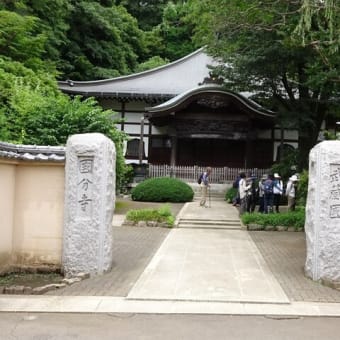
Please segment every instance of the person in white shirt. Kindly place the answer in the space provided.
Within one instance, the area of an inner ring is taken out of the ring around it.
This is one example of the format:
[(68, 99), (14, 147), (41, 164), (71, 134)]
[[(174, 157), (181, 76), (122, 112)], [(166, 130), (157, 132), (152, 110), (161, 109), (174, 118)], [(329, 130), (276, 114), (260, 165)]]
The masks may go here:
[(209, 175), (210, 175), (212, 170), (211, 167), (207, 167), (205, 172), (203, 173), (202, 180), (200, 185), (201, 187), (202, 195), (200, 203), (201, 208), (202, 207), (208, 207), (206, 204), (207, 195), (209, 186), (210, 186), (209, 181)]
[(298, 179), (297, 175), (294, 175), (290, 177), (288, 183), (287, 182), (286, 194), (288, 198), (288, 210), (290, 211), (294, 211), (295, 209), (296, 203), (297, 185)]
[(247, 195), (248, 191), (251, 187), (251, 185), (247, 185), (246, 177), (245, 173), (241, 173), (240, 175), (239, 188), (240, 207), (240, 214), (243, 214), (247, 209)]
[(273, 187), (274, 201), (274, 205), (276, 213), (279, 213), (279, 207), (281, 199), (281, 195), (283, 194), (283, 183), (281, 179), (281, 176), (277, 173), (275, 173), (274, 176)]

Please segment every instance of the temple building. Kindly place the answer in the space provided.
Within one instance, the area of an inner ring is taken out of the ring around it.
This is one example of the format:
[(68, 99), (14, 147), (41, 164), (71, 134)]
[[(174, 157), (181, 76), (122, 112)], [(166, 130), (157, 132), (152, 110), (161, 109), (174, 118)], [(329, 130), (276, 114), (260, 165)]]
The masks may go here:
[(70, 95), (81, 95), (85, 97), (95, 97), (103, 108), (115, 110), (123, 120), (117, 127), (131, 136), (126, 146), (125, 157), (127, 162), (139, 164), (198, 165), (203, 166), (249, 168), (268, 168), (279, 158), (280, 148), (297, 146), (297, 131), (282, 130), (276, 125), (274, 112), (266, 109), (248, 98), (246, 93), (237, 93), (224, 89), (218, 80), (210, 76), (211, 67), (218, 63), (205, 53), (204, 47), (170, 64), (139, 73), (105, 80), (89, 81), (74, 81), (70, 80), (59, 82), (60, 90)]

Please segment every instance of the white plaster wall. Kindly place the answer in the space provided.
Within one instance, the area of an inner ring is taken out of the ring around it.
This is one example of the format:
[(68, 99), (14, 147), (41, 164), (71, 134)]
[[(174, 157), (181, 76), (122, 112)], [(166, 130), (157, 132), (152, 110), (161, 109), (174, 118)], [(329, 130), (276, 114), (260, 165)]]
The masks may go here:
[(134, 101), (126, 103), (125, 108), (126, 111), (144, 111), (145, 109), (145, 107), (152, 106), (152, 105), (144, 103), (145, 102), (137, 101)]
[(143, 116), (143, 114), (141, 113), (126, 112), (125, 115), (124, 122), (131, 123), (135, 123), (140, 124)]
[(284, 133), (284, 139), (288, 139), (298, 141), (298, 131), (296, 130), (285, 130)]
[(64, 164), (48, 164), (26, 163), (17, 167), (16, 175), (15, 198), (15, 207), (13, 247), (16, 262), (28, 264), (61, 264), (62, 241), (64, 194)]
[[(141, 126), (139, 124), (137, 125), (127, 125), (127, 123), (124, 127), (124, 131), (128, 134), (135, 134), (140, 135), (141, 130)], [(148, 125), (144, 125), (144, 130), (143, 128), (144, 134), (147, 134), (149, 129), (149, 127)]]
[(168, 128), (166, 127), (160, 127), (152, 126), (152, 135), (163, 135), (168, 133)]
[(6, 269), (6, 266), (10, 264), (12, 252), (13, 234), (14, 201), (15, 185), (15, 176), (16, 164), (8, 162), (2, 162), (0, 158), (0, 186), (1, 190), (0, 201), (0, 228), (1, 232), (0, 241), (0, 273), (2, 268)]
[(271, 139), (271, 130), (266, 130), (264, 131), (259, 131), (257, 132), (257, 136), (262, 139)]

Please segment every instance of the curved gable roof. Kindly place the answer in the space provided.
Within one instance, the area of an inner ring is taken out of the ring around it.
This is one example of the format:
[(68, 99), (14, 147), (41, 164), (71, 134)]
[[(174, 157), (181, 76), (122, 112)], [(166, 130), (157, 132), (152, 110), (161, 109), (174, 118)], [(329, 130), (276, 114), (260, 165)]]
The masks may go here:
[(79, 94), (87, 96), (106, 97), (117, 97), (129, 94), (155, 96), (164, 96), (170, 98), (197, 86), (207, 77), (209, 77), (209, 70), (208, 65), (216, 65), (216, 62), (204, 52), (204, 48), (202, 48), (176, 61), (154, 69), (134, 74), (105, 80), (89, 81), (62, 81), (58, 82), (60, 89), (64, 92), (71, 94)]
[(241, 107), (256, 120), (264, 120), (268, 122), (274, 122), (275, 114), (271, 111), (264, 108), (260, 105), (252, 100), (232, 91), (226, 90), (219, 86), (206, 85), (204, 86), (197, 87), (179, 95), (157, 106), (146, 108), (146, 118), (163, 117), (173, 113), (189, 105), (189, 104), (202, 96), (208, 96), (225, 97), (236, 103), (240, 107)]

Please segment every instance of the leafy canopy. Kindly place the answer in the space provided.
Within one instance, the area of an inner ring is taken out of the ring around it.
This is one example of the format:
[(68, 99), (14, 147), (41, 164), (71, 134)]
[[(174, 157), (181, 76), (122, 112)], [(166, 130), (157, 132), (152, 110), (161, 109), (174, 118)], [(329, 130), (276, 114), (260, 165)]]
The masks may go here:
[[(333, 120), (339, 117), (339, 106), (340, 82), (335, 81), (339, 70), (340, 54), (331, 52), (338, 49), (339, 39), (328, 39), (328, 45), (321, 42), (324, 37), (335, 37), (331, 30), (337, 27), (329, 13), (338, 18), (339, 7), (336, 2), (269, 0), (262, 1), (250, 0), (229, 1), (217, 0), (191, 0), (191, 20), (196, 23), (195, 40), (207, 45), (210, 52), (224, 61), (225, 65), (214, 71), (225, 78), (225, 86), (236, 91), (248, 91), (254, 94), (254, 98), (277, 112), (277, 121), (282, 127), (295, 128), (299, 131), (299, 169), (306, 167), (310, 148), (317, 142), (322, 123), (326, 119)], [(311, 9), (309, 12), (311, 25), (306, 25), (304, 7), (308, 3)], [(329, 46), (323, 52), (315, 46)], [(315, 36), (320, 38), (318, 44), (312, 43)], [(327, 56), (329, 63), (325, 63), (324, 56)], [(326, 3), (334, 5), (328, 9)], [(316, 2), (318, 8), (313, 7)]]

